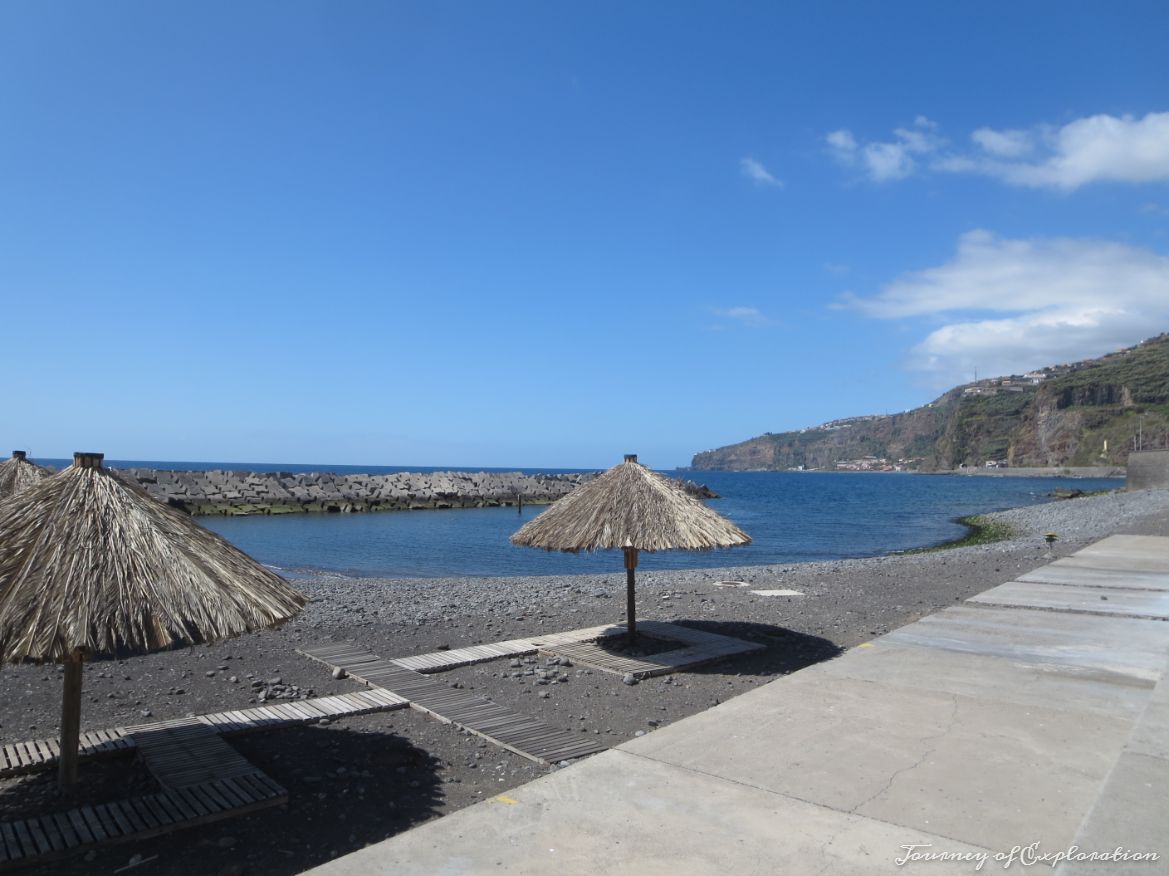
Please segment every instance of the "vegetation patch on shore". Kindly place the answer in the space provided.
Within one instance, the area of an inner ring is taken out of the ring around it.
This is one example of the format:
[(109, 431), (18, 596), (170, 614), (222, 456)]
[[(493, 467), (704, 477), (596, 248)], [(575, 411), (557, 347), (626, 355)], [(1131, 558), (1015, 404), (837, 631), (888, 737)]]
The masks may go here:
[(1018, 534), (1015, 528), (1003, 521), (983, 515), (975, 515), (958, 518), (957, 522), (967, 527), (967, 533), (962, 537), (936, 545), (905, 551), (909, 554), (928, 553), (975, 545), (982, 545), (1012, 539)]

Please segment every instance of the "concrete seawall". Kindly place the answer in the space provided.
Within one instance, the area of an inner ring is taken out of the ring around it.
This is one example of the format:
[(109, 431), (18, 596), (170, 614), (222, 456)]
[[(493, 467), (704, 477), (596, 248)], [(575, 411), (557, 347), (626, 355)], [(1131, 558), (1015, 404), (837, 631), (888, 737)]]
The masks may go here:
[(1169, 488), (1169, 450), (1156, 450), (1154, 451), (1133, 451), (1129, 456), (1127, 488), (1131, 490), (1148, 489), (1162, 489)]
[(938, 472), (967, 476), (996, 477), (1049, 477), (1072, 478), (1124, 478), (1126, 471), (1124, 466), (1108, 465), (1106, 466), (1063, 466), (1047, 467), (981, 468), (971, 467), (964, 469), (956, 469), (949, 472)]
[[(154, 498), (195, 515), (267, 515), (310, 512), (339, 513), (512, 506), (518, 504), (549, 505), (595, 475), (591, 474), (548, 474), (444, 472), (424, 473), (356, 474), (214, 471), (177, 471), (136, 468), (118, 470), (118, 475), (145, 490)], [(716, 495), (701, 485), (683, 482), (690, 494), (710, 499)]]

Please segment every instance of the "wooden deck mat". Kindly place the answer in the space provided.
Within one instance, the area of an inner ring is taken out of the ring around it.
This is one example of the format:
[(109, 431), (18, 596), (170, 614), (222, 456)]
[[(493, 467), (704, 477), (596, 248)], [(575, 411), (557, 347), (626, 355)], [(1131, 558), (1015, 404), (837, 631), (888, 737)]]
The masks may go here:
[[(231, 735), (282, 726), (311, 723), (321, 719), (356, 715), (408, 707), (409, 701), (384, 690), (367, 690), (306, 700), (274, 701), (263, 706), (204, 715), (194, 719), (185, 718), (125, 728), (119, 727), (82, 734), (79, 752), (81, 759), (129, 751), (137, 747), (133, 735), (143, 729), (185, 724), (193, 720), (213, 728), (218, 734)], [(0, 747), (0, 778), (56, 766), (60, 742), (54, 738), (13, 743)]]
[[(86, 757), (135, 749), (164, 790), (158, 793), (26, 819), (0, 823), (0, 870), (39, 863), (96, 845), (143, 839), (190, 826), (199, 825), (286, 803), (289, 793), (228, 745), (222, 736), (330, 718), (408, 707), (410, 701), (387, 690), (373, 689), (312, 699), (274, 702), (258, 707), (83, 734), (81, 752)], [(56, 762), (60, 751), (57, 739), (3, 745), (2, 775), (47, 768)]]
[(632, 658), (606, 650), (595, 642), (572, 642), (543, 646), (540, 651), (554, 655), (568, 658), (576, 663), (615, 674), (631, 674), (639, 678), (668, 674), (731, 656), (764, 649), (764, 645), (661, 621), (645, 621), (638, 624), (639, 631), (651, 636), (678, 641), (682, 644), (681, 648), (645, 657)]
[(608, 651), (595, 643), (579, 643), (581, 644), (559, 646), (547, 650), (549, 654), (570, 659), (576, 664), (615, 674), (631, 674), (638, 678), (646, 678), (675, 672), (755, 649), (754, 647), (729, 650), (724, 646), (690, 646), (649, 656), (633, 658)]
[(419, 672), (400, 666), (395, 660), (384, 659), (351, 645), (346, 644), (306, 650), (299, 652), (324, 664), (343, 667), (354, 679), (376, 687), (386, 688), (408, 699), (412, 707), (447, 723), (452, 723), (524, 757), (547, 764), (584, 756), (603, 750), (606, 746), (571, 731), (553, 728), (542, 721), (516, 713), (484, 697), (440, 683)]
[(198, 783), (104, 804), (86, 805), (59, 813), (0, 823), (0, 870), (21, 867), (80, 852), (91, 846), (139, 840), (187, 827), (200, 825), (286, 803), (288, 792), (264, 774), (257, 772), (250, 775)]
[(192, 717), (182, 722), (174, 721), (136, 728), (132, 734), (139, 754), (147, 768), (163, 788), (169, 790), (249, 775), (262, 774), (260, 770), (239, 754), (211, 727)]

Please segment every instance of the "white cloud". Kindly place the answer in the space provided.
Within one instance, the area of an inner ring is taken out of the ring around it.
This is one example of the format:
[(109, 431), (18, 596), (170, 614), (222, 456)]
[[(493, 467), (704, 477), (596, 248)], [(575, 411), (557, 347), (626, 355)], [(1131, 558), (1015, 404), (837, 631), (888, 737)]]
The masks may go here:
[(737, 306), (724, 309), (712, 308), (712, 312), (722, 318), (745, 327), (756, 328), (771, 325), (771, 320), (755, 307)]
[(831, 148), (848, 156), (857, 149), (857, 142), (849, 130), (845, 129), (841, 129), (829, 133), (826, 137), (826, 141)]
[(1016, 130), (1008, 130), (998, 131), (988, 128), (981, 128), (974, 131), (971, 135), (971, 139), (987, 153), (998, 158), (1016, 158), (1026, 154), (1032, 150), (1033, 146), (1031, 135), (1024, 131)]
[[(1140, 120), (1129, 115), (1119, 117), (1103, 114), (1078, 119), (1058, 129), (1039, 128), (1033, 133), (984, 129), (975, 132), (975, 140), (991, 157), (973, 157), (966, 166), (940, 168), (977, 172), (1000, 179), (1008, 184), (1036, 188), (1055, 188), (1069, 191), (1094, 182), (1123, 182), (1130, 183), (1169, 182), (1169, 113), (1150, 113)], [(1025, 151), (1010, 152), (1011, 144), (1028, 144), (1038, 141), (1040, 157), (1032, 161), (1006, 160), (1020, 157)]]
[(981, 127), (971, 132), (972, 149), (960, 152), (946, 149), (946, 141), (936, 133), (936, 124), (919, 115), (912, 128), (895, 128), (892, 140), (860, 143), (847, 128), (832, 132), (825, 137), (832, 155), (844, 165), (859, 167), (875, 182), (902, 179), (924, 169), (989, 176), (1013, 186), (1072, 190), (1096, 182), (1148, 183), (1169, 182), (1169, 112), (1147, 114), (1142, 118), (1099, 114), (1077, 119), (1059, 128), (1040, 124), (1028, 130)]
[(917, 116), (912, 128), (899, 128), (894, 130), (892, 140), (886, 142), (874, 141), (860, 144), (849, 129), (841, 129), (828, 133), (825, 140), (833, 157), (842, 164), (861, 168), (872, 181), (877, 182), (905, 178), (916, 170), (919, 157), (935, 152), (943, 143), (933, 132), (937, 125), (924, 116)]
[(742, 174), (759, 185), (782, 187), (784, 183), (772, 175), (762, 163), (750, 157), (740, 159), (740, 167)]
[(975, 369), (987, 376), (1026, 372), (1037, 367), (1094, 356), (1133, 343), (1164, 330), (1169, 322), (1169, 258), (1147, 250), (1103, 240), (1067, 238), (1008, 240), (986, 231), (972, 231), (959, 238), (956, 255), (944, 265), (903, 275), (869, 298), (846, 297), (845, 306), (880, 319), (926, 318), (933, 324), (940, 322), (912, 351), (911, 367), (931, 374), (941, 386), (967, 381)]

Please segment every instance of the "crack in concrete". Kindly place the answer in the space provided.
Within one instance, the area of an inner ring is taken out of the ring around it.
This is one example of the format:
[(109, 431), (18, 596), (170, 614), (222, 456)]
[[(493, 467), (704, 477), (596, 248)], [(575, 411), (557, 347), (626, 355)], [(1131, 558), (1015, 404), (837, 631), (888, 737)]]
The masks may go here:
[[(928, 747), (915, 762), (894, 772), (889, 778), (885, 785), (850, 810), (852, 814), (858, 813), (860, 809), (878, 797), (887, 792), (898, 778), (920, 766), (937, 748), (936, 744)], [(935, 734), (922, 739), (923, 743), (936, 742), (949, 734), (956, 724), (959, 707), (957, 694), (951, 694), (952, 709), (948, 722), (942, 730)]]

